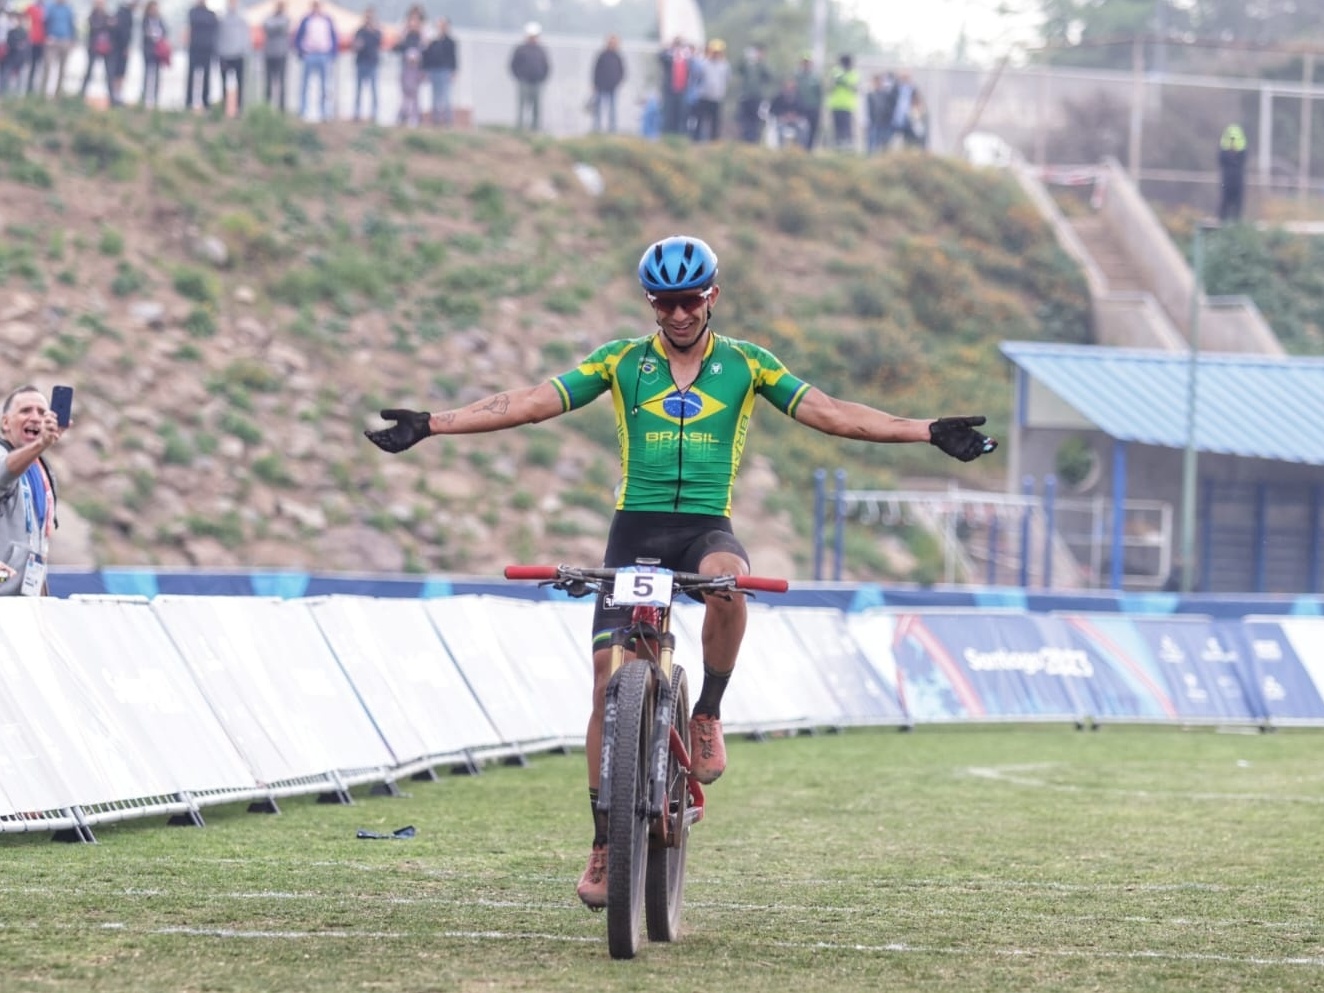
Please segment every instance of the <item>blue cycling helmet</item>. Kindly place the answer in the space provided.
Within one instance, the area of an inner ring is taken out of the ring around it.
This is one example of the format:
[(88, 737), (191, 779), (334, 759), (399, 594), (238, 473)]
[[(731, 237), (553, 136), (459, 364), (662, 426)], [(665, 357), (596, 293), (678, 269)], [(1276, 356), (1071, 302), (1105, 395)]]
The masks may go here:
[(672, 292), (704, 289), (715, 281), (718, 271), (718, 260), (712, 249), (702, 240), (686, 236), (673, 236), (655, 243), (646, 250), (640, 261), (638, 271), (640, 281), (646, 292), (653, 293)]

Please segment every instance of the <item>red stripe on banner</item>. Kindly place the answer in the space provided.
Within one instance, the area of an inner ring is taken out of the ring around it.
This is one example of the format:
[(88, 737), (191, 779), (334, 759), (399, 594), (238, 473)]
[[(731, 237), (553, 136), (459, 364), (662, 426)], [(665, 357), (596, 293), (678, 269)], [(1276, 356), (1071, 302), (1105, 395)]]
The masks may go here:
[(1116, 662), (1136, 677), (1159, 703), (1167, 716), (1172, 717), (1178, 716), (1178, 712), (1166, 690), (1155, 682), (1146, 671), (1133, 661), (1127, 652), (1110, 637), (1082, 618), (1067, 616), (1066, 622), (1081, 632), (1088, 640), (1105, 649), (1111, 654)]
[(923, 647), (946, 677), (958, 698), (971, 716), (986, 716), (986, 711), (982, 701), (959, 664), (949, 653), (938, 637), (932, 633), (917, 615), (903, 615), (897, 628), (894, 653), (902, 637), (913, 636)]

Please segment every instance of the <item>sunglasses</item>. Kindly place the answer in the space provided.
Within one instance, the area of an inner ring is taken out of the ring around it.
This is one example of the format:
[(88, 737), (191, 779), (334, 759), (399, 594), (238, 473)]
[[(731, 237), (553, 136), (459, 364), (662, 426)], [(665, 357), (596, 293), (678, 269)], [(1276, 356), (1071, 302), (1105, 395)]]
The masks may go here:
[(709, 287), (701, 291), (678, 293), (646, 294), (649, 301), (656, 310), (663, 313), (671, 313), (678, 306), (687, 311), (697, 310), (701, 306), (711, 297), (714, 287)]

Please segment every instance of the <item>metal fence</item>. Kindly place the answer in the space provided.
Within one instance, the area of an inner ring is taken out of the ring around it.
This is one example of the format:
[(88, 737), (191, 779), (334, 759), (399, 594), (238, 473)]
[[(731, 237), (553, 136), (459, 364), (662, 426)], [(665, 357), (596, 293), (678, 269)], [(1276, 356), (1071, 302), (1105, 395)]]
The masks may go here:
[[(923, 67), (910, 70), (929, 110), (929, 149), (940, 154), (960, 154), (971, 131), (992, 135), (1036, 165), (1095, 163), (1114, 155), (1152, 198), (1212, 206), (1216, 201), (1218, 139), (1227, 123), (1241, 122), (1250, 139), (1249, 211), (1254, 212), (1271, 195), (1309, 196), (1324, 193), (1324, 85), (1316, 84), (1314, 57), (1297, 55), (1302, 62), (1299, 80), (1152, 72), (1141, 59), (1132, 73), (1041, 66)], [(456, 29), (460, 66), (453, 98), (464, 119), (480, 125), (514, 125), (518, 95), (508, 67), (512, 50), (523, 38), (513, 33)], [(594, 121), (586, 109), (593, 62), (604, 39), (550, 33), (542, 37), (553, 69), (543, 94), (542, 129), (553, 136), (571, 136), (590, 132)], [(619, 131), (638, 135), (647, 99), (655, 93), (658, 77), (657, 44), (642, 39), (622, 42), (627, 76), (618, 94)], [(400, 105), (400, 59), (386, 52), (379, 73), (379, 123), (395, 123)], [(339, 57), (334, 80), (336, 118), (352, 115), (355, 83), (352, 56)], [(161, 106), (169, 110), (183, 107), (185, 59), (181, 52), (162, 76)], [(124, 95), (137, 103), (143, 85), (140, 53), (135, 47), (130, 56)], [(64, 91), (76, 93), (85, 68), (85, 49), (71, 53)], [(248, 59), (246, 93), (250, 104), (262, 91), (260, 58)], [(874, 75), (899, 68), (864, 56), (858, 63), (864, 90)], [(299, 62), (291, 58), (287, 80), (296, 110), (302, 80)], [(861, 97), (855, 136), (861, 151), (864, 143), (864, 101)], [(99, 70), (89, 95), (105, 100)]]
[[(911, 527), (921, 528), (937, 538), (942, 552), (942, 583), (1049, 589), (1161, 589), (1173, 576), (1173, 508), (1167, 501), (1139, 499), (1124, 500), (1120, 517), (1115, 514), (1113, 501), (1106, 498), (1059, 498), (1051, 476), (1037, 495), (1029, 479), (1021, 495), (965, 490), (954, 484), (942, 491), (846, 490), (844, 472), (838, 469), (832, 491), (828, 491), (826, 471), (816, 473), (814, 579), (841, 580), (845, 564), (845, 529), (851, 521), (883, 534)], [(830, 576), (827, 544), (831, 533)]]

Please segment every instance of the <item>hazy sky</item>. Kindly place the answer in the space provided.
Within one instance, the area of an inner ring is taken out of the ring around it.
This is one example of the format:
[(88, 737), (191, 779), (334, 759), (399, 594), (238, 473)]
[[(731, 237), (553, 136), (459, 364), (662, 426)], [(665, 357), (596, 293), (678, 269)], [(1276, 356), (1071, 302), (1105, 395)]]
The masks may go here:
[(918, 60), (933, 53), (950, 55), (964, 26), (972, 57), (985, 61), (995, 60), (1016, 42), (1032, 42), (1031, 26), (1037, 21), (1038, 5), (1034, 0), (843, 0), (844, 6), (869, 25), (874, 36), (885, 46), (896, 44), (908, 49), (910, 56)]

